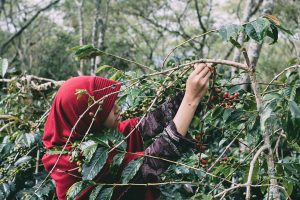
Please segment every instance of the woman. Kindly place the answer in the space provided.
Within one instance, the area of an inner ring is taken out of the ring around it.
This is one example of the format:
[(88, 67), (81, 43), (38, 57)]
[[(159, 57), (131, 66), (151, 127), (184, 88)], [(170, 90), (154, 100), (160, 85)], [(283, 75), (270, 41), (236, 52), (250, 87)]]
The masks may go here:
[[(71, 143), (82, 139), (87, 131), (95, 133), (101, 132), (102, 128), (116, 128), (125, 136), (131, 133), (127, 140), (127, 152), (133, 152), (136, 154), (126, 154), (122, 164), (123, 167), (135, 158), (145, 155), (149, 155), (174, 160), (178, 159), (185, 151), (194, 146), (194, 140), (186, 133), (191, 122), (197, 107), (202, 98), (206, 94), (208, 87), (211, 73), (208, 65), (203, 63), (194, 65), (194, 70), (187, 80), (185, 93), (179, 93), (174, 96), (158, 107), (155, 111), (148, 113), (146, 117), (139, 123), (139, 118), (135, 118), (120, 122), (120, 108), (115, 102), (120, 88), (120, 84), (114, 81), (99, 77), (89, 76), (83, 76), (69, 79), (60, 88), (55, 98), (45, 125), (43, 143), (47, 150), (56, 149), (63, 149), (69, 137), (70, 143), (65, 146), (68, 151), (72, 151)], [(81, 180), (81, 174), (75, 169), (78, 167), (75, 163), (69, 162), (69, 154), (63, 154), (55, 165), (59, 154), (46, 153), (43, 158), (43, 164), (49, 173), (52, 169), (51, 177), (55, 180), (57, 197), (61, 200), (66, 199), (67, 190), (76, 182)], [(158, 181), (158, 176), (168, 168), (169, 163), (165, 161), (145, 156), (143, 163), (132, 181), (136, 183), (141, 183), (154, 182)], [(156, 187), (127, 187), (115, 187), (113, 195), (113, 199), (156, 199), (159, 195), (159, 189)], [(117, 152), (113, 150), (109, 155), (107, 162), (94, 181), (101, 183), (112, 183), (120, 177), (110, 177), (109, 166)], [(105, 97), (101, 106), (101, 110), (96, 116), (97, 110), (97, 106), (93, 106), (85, 115), (81, 116), (88, 107), (88, 95), (85, 95), (78, 99), (75, 94), (78, 89), (85, 89), (96, 101)], [(146, 149), (143, 148), (143, 140), (156, 137), (155, 141)], [(78, 199), (86, 199), (93, 188), (88, 188), (79, 195)], [(95, 120), (89, 130), (92, 119)], [(75, 126), (74, 132), (71, 130)]]

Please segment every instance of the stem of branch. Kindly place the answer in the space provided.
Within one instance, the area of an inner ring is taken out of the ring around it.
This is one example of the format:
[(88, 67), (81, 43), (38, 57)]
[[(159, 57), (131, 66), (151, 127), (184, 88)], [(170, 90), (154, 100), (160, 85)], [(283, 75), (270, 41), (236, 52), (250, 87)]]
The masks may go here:
[(268, 146), (266, 145), (264, 145), (260, 147), (254, 156), (250, 164), (249, 173), (248, 172), (248, 177), (246, 185), (246, 200), (250, 200), (251, 192), (251, 187), (253, 171), (255, 163), (259, 156), (264, 150), (268, 148)]

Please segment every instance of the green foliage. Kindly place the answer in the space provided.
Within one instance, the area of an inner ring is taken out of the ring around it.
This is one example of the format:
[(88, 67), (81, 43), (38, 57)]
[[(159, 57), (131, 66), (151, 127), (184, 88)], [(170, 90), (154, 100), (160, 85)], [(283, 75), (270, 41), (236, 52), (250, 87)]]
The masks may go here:
[[(277, 154), (275, 158), (276, 174), (280, 186), (284, 187), (292, 199), (299, 199), (299, 166), (300, 94), (299, 71), (286, 73), (286, 77), (275, 82), (282, 85), (271, 86), (267, 93), (263, 94), (265, 111), (261, 117), (257, 111), (254, 93), (241, 90), (232, 84), (222, 67), (217, 67), (214, 87), (208, 91), (217, 98), (213, 101), (206, 96), (197, 111), (189, 132), (193, 136), (200, 136), (198, 149), (187, 153), (178, 161), (179, 165), (171, 165), (168, 170), (161, 175), (162, 182), (171, 181), (190, 181), (192, 184), (167, 184), (161, 187), (163, 199), (188, 199), (192, 197), (204, 199), (209, 199), (232, 186), (231, 180), (238, 184), (244, 183), (248, 176), (250, 162), (254, 151), (261, 143), (263, 137), (261, 127), (263, 123), (271, 138), (271, 144)], [(183, 88), (188, 75), (180, 68), (167, 79), (167, 84), (163, 85), (166, 76), (148, 76), (135, 69), (122, 71), (132, 66), (123, 60), (104, 56), (110, 52), (123, 57), (150, 63), (159, 63), (166, 47), (160, 38), (165, 33), (156, 26), (158, 34), (148, 31), (154, 24), (143, 26), (134, 17), (154, 19), (156, 7), (168, 8), (168, 3), (157, 1), (151, 4), (147, 1), (118, 1), (120, 8), (111, 11), (115, 16), (108, 24), (108, 29), (112, 36), (106, 39), (106, 46), (99, 48), (88, 45), (72, 48), (77, 58), (87, 60), (101, 55), (102, 62), (96, 73), (118, 81), (126, 81), (126, 88), (120, 95), (119, 102), (123, 108), (122, 116), (124, 119), (143, 115), (151, 104), (158, 90), (163, 90), (162, 95), (154, 105), (153, 109), (161, 103), (168, 96)], [(46, 173), (41, 165), (35, 172), (37, 154), (41, 158), (45, 151), (41, 143), (42, 129), (38, 125), (44, 113), (50, 106), (53, 91), (35, 91), (30, 88), (28, 83), (18, 77), (7, 85), (5, 91), (1, 91), (0, 114), (10, 116), (0, 121), (2, 127), (8, 124), (7, 128), (1, 129), (0, 160), (0, 199), (22, 198), (45, 199), (55, 198), (53, 183), (49, 179), (35, 194), (34, 192), (45, 178)], [(69, 189), (68, 198), (73, 199), (87, 187), (94, 186), (90, 199), (112, 199), (113, 187), (92, 182), (105, 166), (110, 149), (124, 140), (122, 134), (105, 130), (103, 134), (89, 134), (81, 144), (74, 143), (74, 148), (79, 148), (70, 153), (72, 158), (77, 159), (78, 171), (82, 173), (83, 181), (77, 182)], [(27, 58), (15, 62), (13, 66), (25, 65), (29, 72), (55, 79), (64, 79), (76, 73), (76, 66), (66, 50), (77, 43), (77, 33), (72, 34), (53, 28), (47, 19), (43, 25), (51, 27), (51, 37), (31, 37), (44, 42), (34, 46), (25, 46), (34, 60), (32, 68), (26, 64)], [(242, 48), (237, 41), (238, 35), (243, 32), (247, 42), (250, 38), (262, 44), (266, 37), (273, 39), (272, 44), (278, 41), (278, 30), (291, 34), (274, 16), (264, 16), (245, 24), (222, 26), (219, 31), (222, 39), (231, 42), (235, 47)], [(170, 68), (197, 59), (198, 52), (207, 46), (200, 47), (208, 41), (218, 43), (218, 36), (210, 36), (208, 40), (192, 43), (193, 47), (189, 47), (181, 52), (175, 52), (173, 58), (168, 61), (166, 67)], [(269, 184), (269, 176), (265, 159), (262, 155), (255, 164), (252, 180), (254, 184)], [(122, 184), (132, 182), (142, 163), (143, 157), (130, 162), (121, 173)], [(114, 178), (120, 173), (126, 150), (126, 141), (115, 150), (119, 153), (115, 155), (109, 169)], [(267, 54), (267, 63), (273, 62), (269, 56), (275, 56), (274, 65), (282, 62), (287, 66), (299, 63), (296, 57), (287, 62), (283, 61), (282, 51)], [(264, 199), (268, 194), (268, 187), (260, 187), (252, 190), (253, 198)], [(199, 27), (183, 34), (179, 31), (168, 31), (180, 39), (190, 38), (189, 33), (199, 34)], [(238, 188), (233, 192), (227, 194), (229, 199), (240, 199), (244, 197), (244, 188)], [(223, 97), (226, 91), (230, 96), (237, 92), (240, 96), (232, 100)], [(76, 94), (78, 98), (87, 94), (85, 90), (77, 90)], [(205, 175), (205, 171), (214, 164), (211, 173), (216, 176)], [(210, 44), (209, 50), (215, 58), (215, 46)], [(2, 76), (7, 75), (7, 67), (6, 63), (2, 69)], [(154, 42), (162, 49), (160, 54), (156, 53)], [(124, 9), (132, 19), (119, 14)], [(142, 32), (132, 32), (136, 26), (141, 26)], [(178, 13), (169, 18), (178, 22)], [(237, 136), (239, 137), (228, 149), (227, 146)], [(133, 38), (126, 38), (127, 32), (131, 32)], [(213, 88), (222, 88), (220, 93), (215, 92)], [(92, 21), (89, 14), (87, 22), (91, 25)], [(186, 59), (180, 59), (194, 53), (196, 54)], [(75, 18), (75, 14), (71, 11), (67, 13)], [(70, 2), (66, 1), (69, 7), (75, 6)], [(78, 32), (76, 22), (74, 22), (75, 32)], [(89, 1), (86, 8), (93, 8)], [(168, 21), (167, 17), (160, 17), (163, 21)], [(145, 141), (146, 146), (153, 141)], [(170, 28), (175, 24), (171, 20)], [(225, 48), (216, 48), (223, 52)], [(59, 154), (59, 150), (51, 153)], [(217, 158), (223, 153), (222, 159)], [(282, 197), (288, 197), (283, 192)], [(141, 12), (140, 7), (146, 10)], [(85, 72), (89, 71), (85, 66)], [(281, 177), (289, 177), (288, 180)]]
[(84, 163), (83, 168), (83, 180), (93, 180), (97, 175), (103, 167), (105, 165), (107, 157), (108, 157), (108, 150), (103, 147), (99, 147), (94, 153), (90, 161), (86, 163), (86, 162)]
[(255, 20), (242, 25), (238, 25), (232, 24), (221, 26), (220, 30), (219, 28), (219, 33), (223, 39), (224, 40), (229, 41), (236, 47), (241, 49), (241, 45), (238, 43), (237, 38), (239, 34), (243, 33), (246, 40), (250, 38), (261, 44), (263, 43), (265, 37), (267, 36), (273, 39), (273, 40), (272, 44), (276, 43), (278, 39), (278, 29), (280, 29), (285, 32), (291, 35), (292, 35), (291, 31), (288, 30), (282, 27), (279, 22), (277, 18), (271, 15), (268, 15), (264, 17), (260, 17)]
[(143, 158), (138, 158), (134, 160), (129, 163), (125, 168), (122, 173), (121, 179), (122, 177), (122, 183), (129, 183), (130, 180), (135, 176), (137, 172), (140, 168), (140, 167), (143, 162)]
[(68, 189), (67, 194), (67, 199), (70, 200), (77, 198), (75, 197), (77, 196), (92, 183), (89, 181), (83, 180), (85, 181), (80, 181), (75, 183)]

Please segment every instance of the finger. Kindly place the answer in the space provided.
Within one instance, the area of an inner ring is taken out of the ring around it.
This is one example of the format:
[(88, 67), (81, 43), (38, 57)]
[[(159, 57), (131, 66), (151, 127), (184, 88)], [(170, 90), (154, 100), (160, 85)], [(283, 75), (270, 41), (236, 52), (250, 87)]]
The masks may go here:
[(198, 74), (196, 75), (200, 78), (201, 78), (205, 77), (208, 72), (210, 72), (210, 69), (207, 67), (206, 67)]
[(194, 76), (200, 73), (206, 66), (206, 64), (204, 63), (196, 63), (194, 66), (194, 71), (190, 74), (193, 76)]
[(209, 71), (208, 72), (202, 79), (203, 82), (210, 82), (208, 81), (212, 73)]

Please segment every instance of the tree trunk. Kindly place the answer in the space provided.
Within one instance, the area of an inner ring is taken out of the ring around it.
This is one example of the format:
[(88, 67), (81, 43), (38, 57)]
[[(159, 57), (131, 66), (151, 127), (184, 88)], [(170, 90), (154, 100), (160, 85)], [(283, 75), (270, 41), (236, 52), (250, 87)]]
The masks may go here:
[[(268, 196), (270, 200), (271, 199), (278, 200), (280, 199), (280, 194), (278, 189), (279, 188), (275, 186), (278, 185), (277, 179), (275, 178), (276, 172), (274, 161), (274, 157), (270, 139), (269, 135), (271, 134), (272, 128), (273, 127), (266, 127), (264, 119), (264, 117), (266, 114), (266, 109), (263, 109), (264, 105), (262, 102), (262, 108), (260, 108), (264, 110), (260, 110), (261, 128), (263, 135), (264, 141), (268, 148), (268, 153), (266, 156), (268, 168), (268, 173), (270, 177), (270, 184), (271, 184)], [(248, 50), (249, 57), (251, 65), (255, 71), (258, 60), (262, 46), (262, 44), (258, 44), (258, 43), (252, 40), (249, 45)], [(274, 0), (264, 0), (264, 1), (262, 5), (262, 15), (268, 14), (272, 14), (273, 9), (274, 5)], [(247, 81), (249, 80), (249, 76), (245, 76), (244, 80)]]
[[(76, 0), (75, 2), (77, 6), (77, 14), (79, 25), (79, 35), (80, 33), (79, 45), (83, 45), (84, 43), (84, 31), (83, 16), (83, 12), (82, 12), (84, 0), (78, 1), (80, 0)], [(83, 60), (80, 60), (80, 67), (78, 71), (77, 70), (78, 74), (79, 75), (84, 75), (83, 62)]]
[[(106, 32), (108, 20), (109, 8), (110, 0), (106, 0), (105, 11), (104, 16), (102, 18), (99, 22), (100, 26), (100, 30), (98, 38), (98, 42), (97, 47), (102, 50), (104, 50), (105, 46), (105, 44), (104, 46)], [(101, 56), (97, 56), (95, 59), (94, 69), (92, 70), (96, 71), (97, 68), (101, 61)]]
[[(100, 10), (101, 0), (96, 0), (95, 2), (96, 6), (95, 11), (95, 16), (94, 23), (92, 29), (92, 43), (95, 48), (96, 48), (99, 35), (99, 30)], [(95, 75), (95, 64), (96, 58), (92, 58), (91, 60), (91, 64), (90, 73), (91, 75)]]

